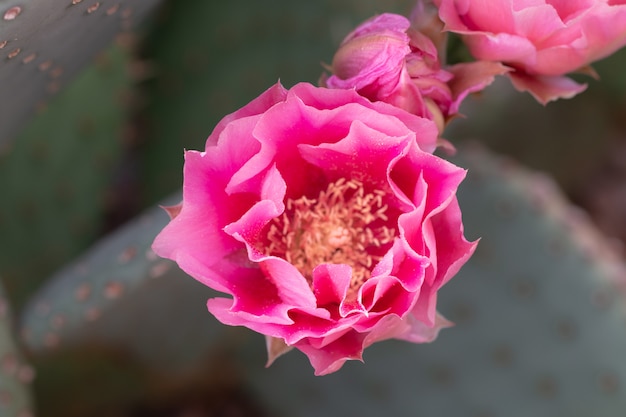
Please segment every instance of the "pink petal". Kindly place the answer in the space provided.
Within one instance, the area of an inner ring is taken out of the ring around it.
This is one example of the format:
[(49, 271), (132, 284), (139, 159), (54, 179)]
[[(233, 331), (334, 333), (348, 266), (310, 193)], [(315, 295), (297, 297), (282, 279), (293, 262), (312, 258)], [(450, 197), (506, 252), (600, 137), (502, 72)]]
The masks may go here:
[(410, 21), (405, 17), (397, 14), (389, 13), (384, 13), (370, 19), (359, 25), (356, 29), (346, 36), (342, 43), (344, 44), (358, 37), (374, 33), (379, 33), (388, 31), (395, 33), (404, 33), (410, 26)]
[(315, 375), (320, 376), (335, 372), (340, 369), (347, 360), (358, 360), (362, 361), (362, 349), (364, 335), (354, 332), (350, 332), (345, 335), (333, 343), (323, 348), (316, 348), (305, 342), (298, 343), (296, 347), (307, 355), (311, 364), (315, 370)]
[(437, 186), (427, 188), (425, 212), (430, 212), (437, 209), (455, 195), (458, 186), (465, 177), (465, 171), (445, 160), (428, 153), (414, 149), (414, 152), (410, 152), (405, 156), (400, 158), (391, 166), (390, 179), (407, 198), (415, 204), (422, 200), (425, 190), (418, 185), (422, 183), (420, 176), (426, 184), (432, 184)]
[(494, 33), (508, 33), (514, 26), (513, 5), (515, 2), (511, 0), (472, 0), (467, 2), (467, 13), (463, 13), (465, 25), (471, 30), (477, 30), (488, 31)]
[(567, 77), (563, 76), (533, 76), (518, 72), (514, 72), (508, 74), (515, 88), (519, 91), (527, 91), (533, 95), (535, 99), (544, 105), (551, 101), (563, 98), (571, 98), (580, 93), (586, 89), (586, 84), (579, 84)]
[(253, 330), (266, 335), (280, 338), (284, 332), (284, 326), (293, 324), (294, 320), (288, 317), (288, 307), (284, 305), (270, 305), (272, 298), (268, 299), (268, 308), (265, 309), (265, 314), (255, 314), (244, 311), (232, 311), (234, 300), (219, 297), (209, 299), (207, 303), (207, 307), (210, 313), (214, 315), (218, 320), (224, 324), (234, 326), (245, 326)]
[[(320, 138), (326, 136), (326, 140), (319, 140), (319, 142), (331, 143), (337, 141), (338, 131), (342, 131), (344, 136), (352, 123), (357, 120), (373, 128), (378, 129), (392, 136), (401, 136), (407, 133), (405, 129), (418, 133), (416, 140), (420, 148), (427, 152), (433, 152), (437, 145), (437, 128), (431, 121), (410, 113), (405, 110), (384, 102), (379, 101), (373, 103), (358, 94), (353, 90), (316, 88), (306, 83), (299, 83), (290, 90), (303, 104), (303, 108), (308, 120), (329, 120), (333, 114), (331, 123), (319, 134)], [(316, 113), (312, 111), (313, 109), (333, 111)], [(276, 116), (280, 118), (278, 110)]]
[(401, 73), (398, 87), (387, 96), (382, 99), (384, 101), (408, 112), (423, 117), (433, 119), (433, 117), (428, 117), (429, 115), (428, 110), (419, 87), (415, 81), (410, 76), (406, 68), (403, 68)]
[(471, 93), (479, 92), (492, 83), (497, 75), (502, 75), (512, 70), (498, 62), (484, 61), (476, 61), (474, 62), (457, 64), (447, 68), (454, 76), (449, 85), (453, 98), (449, 112), (451, 114), (458, 113), (461, 102)]
[(434, 212), (428, 216), (428, 220), (432, 225), (432, 230), (436, 232), (431, 238), (436, 241), (437, 265), (438, 269), (437, 290), (454, 276), (473, 254), (479, 241), (470, 242), (465, 239), (461, 212), (456, 199), (451, 199), (443, 211), (438, 213)]
[(527, 72), (531, 74), (537, 74), (545, 77), (552, 76), (557, 77), (576, 70), (587, 63), (584, 50), (576, 49), (566, 44), (537, 51), (537, 59), (534, 65), (530, 66)]
[(381, 317), (376, 324), (369, 329), (363, 342), (363, 348), (366, 348), (376, 342), (396, 338), (401, 338), (403, 334), (410, 332), (410, 327), (407, 322), (407, 318), (410, 314), (403, 319), (396, 315), (392, 314)]
[(565, 24), (562, 21), (554, 8), (550, 5), (542, 4), (529, 7), (528, 6), (513, 13), (515, 23), (508, 30), (516, 34), (527, 38), (535, 45), (540, 45), (545, 39), (549, 37), (555, 32), (565, 28)]
[(323, 307), (332, 312), (336, 310), (338, 311), (337, 319), (356, 313), (365, 313), (365, 308), (357, 299), (349, 300), (347, 298), (352, 276), (352, 269), (349, 265), (341, 264), (322, 264), (315, 268), (313, 272), (313, 290), (319, 307)]
[(217, 143), (219, 137), (224, 129), (234, 121), (239, 119), (261, 114), (275, 104), (284, 100), (287, 94), (287, 90), (278, 82), (245, 106), (221, 119), (207, 139), (206, 146), (212, 146)]
[[(310, 309), (315, 310), (317, 307), (317, 301), (307, 281), (297, 269), (293, 265), (282, 259), (273, 257), (269, 257), (262, 262), (261, 267), (267, 280), (272, 282), (276, 289), (281, 302), (291, 307), (296, 307), (300, 309)], [(250, 292), (249, 288), (241, 292)], [(256, 293), (256, 288), (253, 293)]]
[(496, 34), (481, 32), (475, 32), (471, 33), (466, 33), (463, 38), (473, 56), (480, 60), (489, 61), (497, 61), (507, 63), (522, 63), (531, 65), (535, 62), (536, 48), (534, 44), (526, 38), (515, 34), (503, 33)]
[(284, 205), (283, 201), (286, 193), (286, 185), (284, 180), (274, 165), (265, 174), (262, 183), (258, 185), (261, 190), (259, 198), (261, 200), (257, 202), (237, 220), (225, 226), (223, 231), (244, 243), (257, 241), (262, 230), (270, 220), (282, 214), (284, 210)]
[(290, 345), (294, 345), (305, 339), (316, 339), (315, 347), (321, 348), (327, 345), (351, 330), (354, 325), (362, 318), (362, 314), (356, 314), (338, 319), (333, 318), (328, 310), (321, 308), (313, 310), (295, 309), (290, 312), (290, 317), (294, 320), (294, 324), (287, 328), (282, 329), (286, 343)]
[(606, 57), (618, 50), (626, 45), (626, 4), (622, 4), (613, 6), (603, 5), (598, 5), (593, 14), (581, 22), (583, 32), (589, 48), (588, 58), (588, 62), (592, 62)]
[(437, 317), (436, 306), (438, 295), (436, 289), (428, 283), (425, 283), (422, 287), (417, 301), (413, 309), (412, 314), (415, 320), (422, 323), (425, 326), (430, 328), (435, 326)]
[(559, 16), (562, 21), (565, 22), (574, 18), (580, 13), (585, 11), (594, 5), (594, 3), (598, 3), (594, 0), (545, 0), (546, 3), (550, 5), (555, 9)]
[[(376, 313), (381, 315), (386, 314), (395, 314), (399, 316), (403, 315), (411, 309), (416, 301), (419, 290), (411, 292), (407, 290), (400, 279), (389, 276), (384, 277), (374, 277), (365, 282), (360, 291), (362, 293), (363, 305), (366, 307), (369, 314)], [(424, 274), (420, 274), (415, 276), (419, 279)], [(362, 330), (367, 329), (371, 325), (366, 325)]]
[(174, 260), (188, 273), (206, 284), (220, 291), (224, 291), (225, 287), (217, 281), (213, 269), (226, 256), (241, 249), (241, 244), (220, 230), (215, 228), (215, 224), (228, 223), (240, 216), (249, 206), (252, 201), (248, 198), (229, 198), (224, 192), (224, 172), (214, 172), (211, 156), (191, 151), (185, 154), (185, 184), (183, 188), (183, 205), (179, 213), (160, 233), (153, 244), (153, 250), (160, 256)]
[(437, 337), (441, 329), (452, 327), (454, 324), (446, 319), (437, 312), (433, 326), (429, 326), (422, 322), (415, 319), (412, 315), (408, 315), (404, 321), (407, 325), (407, 330), (401, 334), (395, 335), (395, 338), (408, 341), (414, 343), (428, 343), (434, 341)]
[[(353, 174), (346, 172), (346, 167), (350, 167), (351, 171), (365, 174), (359, 180), (366, 182), (370, 186), (384, 186), (387, 168), (393, 158), (405, 148), (415, 138), (404, 129), (403, 136), (395, 137), (383, 133), (378, 129), (373, 129), (356, 119), (352, 124), (349, 132), (345, 138), (338, 142), (313, 146), (304, 144), (299, 146), (302, 158), (313, 165), (324, 168), (329, 179), (333, 180)], [(386, 128), (395, 120), (386, 120)], [(368, 123), (372, 124), (376, 121), (370, 120)]]

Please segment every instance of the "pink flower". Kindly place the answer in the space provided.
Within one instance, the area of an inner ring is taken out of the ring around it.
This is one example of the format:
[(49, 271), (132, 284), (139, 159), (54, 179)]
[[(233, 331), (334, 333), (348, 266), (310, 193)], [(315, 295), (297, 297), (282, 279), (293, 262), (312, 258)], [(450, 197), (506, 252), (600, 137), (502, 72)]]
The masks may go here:
[(347, 36), (334, 56), (331, 68), (333, 74), (327, 78), (322, 78), (322, 85), (332, 88), (356, 89), (359, 93), (372, 101), (385, 101), (420, 116), (435, 120), (441, 132), (446, 121), (456, 114), (462, 101), (469, 93), (481, 90), (493, 81), (493, 77), (508, 71), (502, 65), (484, 62), (458, 65), (442, 69), (437, 46), (426, 34), (437, 37), (441, 24), (436, 15), (430, 15), (420, 3), (414, 13), (413, 24), (406, 18), (400, 15), (386, 13), (375, 17), (363, 23)]
[(185, 153), (183, 201), (172, 213), (174, 218), (157, 237), (152, 247), (158, 255), (175, 260), (183, 270), (209, 287), (233, 297), (210, 299), (207, 307), (223, 324), (247, 327), (267, 336), (270, 363), (284, 351), (295, 347), (306, 354), (318, 375), (337, 371), (347, 359), (361, 359), (364, 348), (379, 340), (395, 338), (418, 343), (432, 341), (440, 329), (450, 324), (436, 313), (437, 292), (459, 269), (473, 251), (476, 244), (466, 242), (455, 193), (466, 172), (432, 154), (438, 131), (432, 122), (384, 103), (372, 103), (352, 91), (325, 89), (302, 83), (287, 91), (279, 83), (237, 112), (222, 119), (208, 139), (205, 152), (189, 151)]
[(584, 90), (586, 86), (577, 83), (563, 75), (573, 71), (594, 72), (587, 66), (592, 62), (608, 56), (626, 44), (626, 1), (622, 0), (434, 0), (440, 7), (440, 17), (445, 23), (445, 29), (462, 35), (471, 52), (477, 59), (503, 62), (516, 70), (508, 74), (516, 88), (521, 91), (529, 91), (541, 104), (560, 98), (569, 98)]

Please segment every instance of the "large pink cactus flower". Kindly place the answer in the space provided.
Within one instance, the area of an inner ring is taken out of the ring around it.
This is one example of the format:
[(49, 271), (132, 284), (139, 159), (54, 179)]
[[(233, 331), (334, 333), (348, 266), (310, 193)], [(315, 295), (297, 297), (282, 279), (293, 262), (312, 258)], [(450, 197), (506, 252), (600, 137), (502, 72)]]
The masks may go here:
[(375, 17), (361, 24), (345, 38), (334, 56), (331, 67), (332, 75), (321, 79), (321, 85), (333, 88), (356, 89), (359, 93), (372, 101), (385, 101), (420, 116), (435, 120), (441, 132), (447, 121), (458, 113), (461, 102), (470, 93), (479, 91), (492, 82), (495, 75), (506, 73), (509, 69), (494, 62), (480, 62), (468, 63), (442, 68), (437, 44), (427, 35), (438, 36), (437, 24), (441, 24), (436, 15), (431, 16), (420, 2), (413, 14), (413, 23), (401, 15), (386, 13)]
[(445, 23), (445, 29), (462, 35), (472, 54), (478, 59), (502, 62), (516, 70), (508, 74), (517, 89), (530, 92), (539, 101), (544, 104), (551, 100), (572, 97), (585, 89), (587, 85), (579, 84), (564, 75), (575, 70), (594, 74), (588, 65), (592, 62), (608, 56), (626, 44), (626, 0), (434, 0), (440, 7), (440, 17)]
[(247, 327), (267, 336), (270, 361), (292, 347), (306, 353), (318, 376), (338, 370), (346, 360), (361, 359), (364, 348), (379, 340), (394, 338), (418, 343), (432, 341), (440, 329), (450, 324), (436, 312), (437, 292), (471, 255), (476, 245), (465, 240), (460, 212), (455, 193), (466, 172), (432, 154), (438, 131), (432, 122), (385, 103), (372, 103), (352, 91), (325, 89), (302, 83), (286, 91), (279, 83), (236, 112), (222, 119), (208, 139), (205, 152), (189, 151), (185, 152), (183, 202), (172, 211), (173, 219), (157, 237), (152, 247), (158, 255), (175, 260), (183, 270), (209, 287), (233, 297), (209, 299), (208, 310), (224, 324)]

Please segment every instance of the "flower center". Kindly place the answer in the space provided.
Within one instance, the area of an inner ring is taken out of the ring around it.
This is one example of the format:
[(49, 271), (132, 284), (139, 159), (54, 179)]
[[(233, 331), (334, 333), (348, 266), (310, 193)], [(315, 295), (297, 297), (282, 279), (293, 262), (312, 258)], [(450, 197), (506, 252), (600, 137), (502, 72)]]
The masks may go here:
[(352, 269), (351, 289), (356, 289), (369, 278), (373, 264), (381, 259), (395, 235), (395, 228), (386, 227), (388, 219), (388, 205), (383, 202), (384, 192), (378, 189), (366, 194), (361, 181), (342, 179), (332, 183), (315, 198), (311, 199), (304, 196), (297, 199), (287, 199), (285, 213), (270, 222), (268, 236), (269, 245), (265, 249), (266, 254), (282, 257), (292, 264), (311, 282), (313, 269), (318, 265), (326, 263), (351, 265)]

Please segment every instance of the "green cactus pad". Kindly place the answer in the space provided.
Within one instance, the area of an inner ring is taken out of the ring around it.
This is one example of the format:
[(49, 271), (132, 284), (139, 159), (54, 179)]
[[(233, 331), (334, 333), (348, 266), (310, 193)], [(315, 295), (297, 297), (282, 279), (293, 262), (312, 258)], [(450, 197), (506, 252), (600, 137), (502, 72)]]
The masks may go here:
[(365, 351), (365, 364), (350, 361), (337, 373), (317, 379), (303, 354), (292, 352), (279, 359), (266, 371), (259, 367), (265, 356), (262, 338), (241, 348), (241, 359), (251, 371), (249, 381), (273, 413), (298, 417), (329, 415), (508, 417), (548, 416), (553, 417), (616, 417), (626, 412), (626, 334), (623, 292), (625, 276), (622, 262), (611, 248), (580, 213), (568, 205), (554, 185), (545, 177), (522, 170), (509, 161), (493, 157), (482, 151), (465, 149), (455, 161), (469, 169), (469, 176), (463, 185), (459, 197), (469, 238), (482, 237), (476, 255), (440, 292), (439, 311), (457, 324), (443, 331), (433, 344), (421, 345), (392, 341), (378, 343)]
[(100, 0), (0, 0), (0, 84), (2, 88), (2, 99), (0, 103), (0, 149), (6, 148), (39, 106), (48, 101), (50, 97), (62, 88), (102, 50), (110, 44), (116, 34), (127, 31), (145, 18), (160, 0), (126, 0), (122, 1)]
[(11, 153), (0, 156), (0, 188), (4, 196), (0, 208), (0, 268), (6, 284), (6, 289), (16, 310), (20, 309), (26, 299), (49, 274), (79, 253), (101, 232), (109, 190), (125, 147), (124, 136), (128, 105), (124, 99), (129, 93), (132, 82), (128, 72), (129, 52), (120, 47), (113, 47), (98, 57), (98, 63), (89, 69), (49, 104), (21, 134)]
[(9, 311), (9, 304), (0, 282), (0, 415), (4, 417), (21, 417), (34, 416), (31, 401), (30, 384), (35, 374), (33, 368), (25, 362), (14, 341), (13, 332), (13, 325), (12, 318)]
[[(163, 208), (155, 207), (101, 241), (73, 263), (50, 278), (48, 283), (25, 308), (21, 323), (21, 331), (26, 347), (36, 354), (88, 346), (101, 346), (125, 351), (152, 369), (182, 371), (200, 361), (225, 329), (215, 323), (206, 310), (206, 300), (213, 295), (212, 291), (185, 275), (170, 261), (159, 258), (149, 249), (155, 236), (166, 225), (168, 217)], [(180, 201), (180, 193), (167, 200), (169, 204)]]

